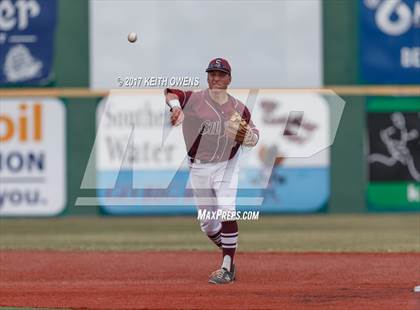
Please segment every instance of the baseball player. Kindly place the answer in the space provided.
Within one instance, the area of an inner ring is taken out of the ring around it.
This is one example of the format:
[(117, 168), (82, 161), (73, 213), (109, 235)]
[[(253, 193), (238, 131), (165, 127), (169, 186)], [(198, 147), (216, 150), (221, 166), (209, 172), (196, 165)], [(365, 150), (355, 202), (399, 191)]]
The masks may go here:
[(259, 132), (251, 120), (251, 113), (244, 104), (229, 94), (226, 90), (231, 82), (231, 67), (226, 59), (220, 58), (212, 59), (206, 70), (209, 89), (194, 92), (175, 89), (165, 89), (166, 104), (170, 107), (172, 125), (177, 126), (182, 123), (182, 129), (187, 151), (190, 171), (189, 182), (198, 210), (213, 215), (200, 220), (201, 229), (222, 251), (222, 261), (221, 268), (212, 273), (209, 278), (209, 283), (218, 284), (233, 283), (236, 274), (234, 260), (238, 237), (238, 225), (236, 219), (236, 198), (239, 168), (237, 164), (242, 146), (252, 147), (257, 144), (259, 137)]

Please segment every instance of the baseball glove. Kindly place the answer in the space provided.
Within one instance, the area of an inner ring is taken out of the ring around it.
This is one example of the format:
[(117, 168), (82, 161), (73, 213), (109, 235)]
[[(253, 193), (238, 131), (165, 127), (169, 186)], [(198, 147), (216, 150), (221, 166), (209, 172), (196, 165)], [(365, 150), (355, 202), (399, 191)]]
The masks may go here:
[(252, 136), (252, 131), (248, 123), (242, 118), (238, 112), (235, 112), (230, 119), (230, 120), (225, 123), (225, 134), (230, 138), (241, 144), (248, 139), (251, 134)]

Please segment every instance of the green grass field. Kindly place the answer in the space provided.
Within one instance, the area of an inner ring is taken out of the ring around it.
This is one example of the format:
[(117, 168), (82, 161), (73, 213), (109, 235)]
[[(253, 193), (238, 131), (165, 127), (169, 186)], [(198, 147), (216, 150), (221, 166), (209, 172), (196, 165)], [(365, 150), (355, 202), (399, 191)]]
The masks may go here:
[[(215, 249), (201, 232), (194, 216), (189, 217), (129, 217), (117, 218), (95, 217), (67, 217), (52, 219), (0, 219), (0, 249), (40, 249), (63, 250), (135, 251), (148, 250), (210, 250)], [(261, 215), (258, 221), (240, 221), (239, 251), (276, 251), (299, 252), (315, 251), (330, 252), (420, 252), (420, 214), (395, 214), (373, 215), (366, 214), (362, 215), (327, 215), (275, 216)]]

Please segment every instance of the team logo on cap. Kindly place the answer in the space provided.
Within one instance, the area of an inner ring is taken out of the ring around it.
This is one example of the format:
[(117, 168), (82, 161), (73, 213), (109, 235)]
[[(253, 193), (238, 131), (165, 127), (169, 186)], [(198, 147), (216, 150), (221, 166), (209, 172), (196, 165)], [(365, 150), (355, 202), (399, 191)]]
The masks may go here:
[(231, 68), (230, 70), (230, 66), (227, 62), (227, 61), (221, 58), (217, 58), (215, 59), (214, 59), (210, 62), (208, 67), (206, 71), (207, 72), (214, 70), (218, 70), (223, 71), (229, 74), (230, 74)]
[(216, 68), (222, 68), (222, 69), (226, 67), (223, 64), (221, 59), (216, 59), (212, 65), (211, 66), (211, 67)]

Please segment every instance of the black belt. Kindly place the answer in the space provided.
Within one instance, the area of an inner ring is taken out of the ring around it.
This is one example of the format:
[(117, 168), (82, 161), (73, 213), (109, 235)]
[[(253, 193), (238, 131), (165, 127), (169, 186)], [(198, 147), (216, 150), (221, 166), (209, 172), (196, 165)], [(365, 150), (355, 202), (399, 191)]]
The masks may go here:
[(189, 156), (189, 160), (191, 164), (195, 163), (202, 164), (213, 163), (217, 163), (218, 161), (202, 160), (190, 157)]

